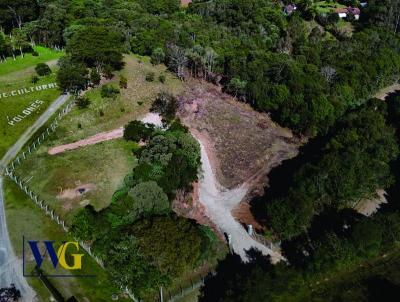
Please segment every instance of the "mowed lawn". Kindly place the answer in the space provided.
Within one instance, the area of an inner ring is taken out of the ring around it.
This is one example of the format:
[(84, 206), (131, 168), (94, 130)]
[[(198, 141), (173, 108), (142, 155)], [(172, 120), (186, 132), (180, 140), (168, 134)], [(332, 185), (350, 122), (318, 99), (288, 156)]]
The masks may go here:
[[(52, 88), (40, 91), (35, 91), (28, 93), (14, 96), (0, 97), (0, 158), (2, 158), (8, 149), (16, 142), (18, 138), (46, 109), (60, 94), (60, 90)], [(40, 77), (40, 81), (34, 84), (31, 81), (32, 75), (36, 74), (34, 69), (36, 62), (43, 62), (59, 57), (62, 53), (41, 48), (39, 57), (33, 57), (30, 55), (26, 55), (25, 58), (20, 58), (16, 61), (10, 59), (5, 63), (0, 63), (0, 93), (5, 93), (9, 94), (13, 91), (34, 86), (47, 84), (55, 82), (55, 76), (54, 71), (56, 70), (55, 61), (51, 61), (51, 68), (54, 74), (44, 77)], [(39, 100), (43, 102), (38, 108), (29, 115), (23, 114), (23, 111), (31, 105), (35, 100)], [(15, 122), (13, 125), (8, 122), (18, 115), (25, 117), (19, 122)]]
[[(18, 257), (22, 258), (22, 246), (23, 235), (28, 240), (53, 240), (57, 242), (64, 241), (74, 241), (54, 222), (38, 207), (10, 180), (6, 179), (4, 183), (6, 205), (6, 218), (8, 223), (8, 229), (15, 252)], [(103, 269), (87, 254), (82, 251), (76, 253), (84, 253), (82, 260), (82, 270), (73, 274), (84, 274), (95, 275), (95, 278), (77, 278), (73, 277), (55, 278), (49, 278), (53, 285), (60, 291), (64, 298), (68, 298), (73, 295), (80, 301), (111, 301), (112, 294), (121, 292), (115, 288)], [(51, 301), (49, 291), (38, 278), (30, 277), (26, 279), (36, 292), (38, 296), (38, 301)], [(48, 274), (54, 274), (48, 256), (43, 265), (44, 271)], [(121, 296), (119, 301), (130, 301), (125, 297)], [(68, 274), (68, 271), (63, 270), (58, 273)], [(27, 262), (33, 259), (29, 256)], [(32, 273), (27, 268), (26, 273)]]
[(35, 46), (34, 49), (40, 56), (34, 56), (28, 53), (23, 56), (25, 57), (17, 56), (15, 61), (12, 57), (8, 57), (4, 63), (0, 63), (0, 77), (8, 74), (14, 72), (19, 71), (36, 66), (36, 64), (56, 60), (65, 54), (61, 51), (58, 51), (43, 47), (39, 46)]
[[(139, 119), (147, 113), (158, 92), (165, 91), (171, 91), (177, 94), (181, 92), (183, 88), (182, 82), (166, 71), (165, 66), (152, 66), (147, 59), (134, 56), (126, 56), (125, 60), (126, 64), (124, 69), (116, 74), (114, 78), (107, 83), (118, 87), (120, 73), (128, 79), (128, 89), (121, 89), (121, 94), (114, 99), (103, 99), (100, 94), (100, 87), (86, 93), (91, 102), (88, 108), (82, 109), (75, 107), (60, 123), (57, 129), (40, 148), (17, 168), (17, 174), (28, 180), (28, 186), (50, 204), (66, 221), (70, 222), (76, 211), (90, 203), (97, 211), (108, 206), (115, 191), (122, 186), (124, 177), (133, 169), (136, 159), (131, 150), (137, 147), (136, 143), (127, 142), (122, 139), (108, 141), (55, 155), (48, 155), (48, 148), (82, 139), (100, 132), (115, 129), (123, 126), (131, 120)], [(155, 78), (153, 82), (146, 82), (145, 77), (148, 72), (155, 72)], [(89, 189), (83, 194), (75, 194), (82, 185)], [(158, 81), (159, 74), (166, 74), (166, 80), (164, 84)]]
[[(113, 193), (123, 184), (123, 180), (126, 174), (130, 172), (136, 163), (136, 158), (132, 155), (132, 150), (137, 145), (131, 142), (127, 142), (121, 139), (107, 141), (94, 145), (52, 156), (47, 154), (47, 146), (41, 146), (36, 154), (29, 158), (18, 168), (17, 173), (28, 181), (28, 186), (50, 205), (60, 216), (69, 223), (76, 211), (90, 203), (98, 210), (102, 209), (110, 203)], [(77, 189), (82, 186), (91, 188), (84, 194), (75, 194)]]

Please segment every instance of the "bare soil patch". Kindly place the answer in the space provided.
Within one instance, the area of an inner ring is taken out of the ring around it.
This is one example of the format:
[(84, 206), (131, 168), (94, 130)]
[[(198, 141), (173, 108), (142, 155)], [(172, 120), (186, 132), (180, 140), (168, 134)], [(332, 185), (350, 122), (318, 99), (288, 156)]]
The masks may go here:
[(386, 87), (377, 92), (374, 96), (374, 97), (382, 100), (386, 100), (385, 99), (389, 94), (394, 92), (400, 90), (400, 85), (399, 83), (395, 83), (395, 84)]
[(81, 184), (74, 188), (65, 188), (67, 189), (60, 188), (60, 192), (57, 196), (57, 199), (63, 201), (63, 205), (62, 205), (65, 210), (70, 210), (73, 208), (76, 201), (80, 200), (79, 205), (81, 207), (83, 207), (89, 204), (91, 202), (87, 199), (83, 199), (86, 194), (90, 192), (95, 191), (97, 188), (95, 184), (91, 183), (86, 183), (88, 184)]
[(124, 137), (123, 136), (123, 127), (120, 127), (120, 128), (110, 131), (99, 133), (86, 139), (80, 140), (76, 142), (68, 144), (57, 146), (52, 148), (48, 150), (49, 155), (54, 155), (65, 152), (65, 151), (72, 150), (85, 146), (89, 145), (93, 145), (101, 142)]
[(380, 190), (377, 190), (376, 195), (374, 198), (366, 199), (361, 200), (354, 208), (357, 212), (366, 216), (371, 216), (375, 213), (377, 212), (381, 205), (382, 204), (387, 203), (387, 200), (385, 196), (386, 195), (386, 191), (382, 189), (378, 189)]
[(65, 189), (61, 189), (61, 191), (59, 195), (56, 197), (59, 199), (74, 199), (79, 198), (85, 194), (96, 189), (96, 186), (93, 184), (89, 183), (87, 184), (83, 184), (78, 186), (74, 188)]

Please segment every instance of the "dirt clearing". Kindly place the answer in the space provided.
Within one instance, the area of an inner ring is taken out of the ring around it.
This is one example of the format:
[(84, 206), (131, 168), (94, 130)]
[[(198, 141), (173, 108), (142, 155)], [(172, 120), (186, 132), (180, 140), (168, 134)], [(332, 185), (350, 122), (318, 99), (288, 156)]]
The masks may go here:
[(248, 105), (237, 101), (230, 96), (221, 92), (217, 86), (204, 82), (191, 80), (188, 84), (189, 88), (179, 99), (179, 115), (185, 124), (189, 126), (193, 132), (201, 136), (206, 148), (211, 148), (210, 159), (215, 173), (220, 184), (227, 188), (233, 188), (246, 182), (256, 182), (264, 176), (274, 167), (278, 165), (284, 160), (296, 156), (300, 141), (290, 131), (279, 126), (272, 121), (267, 114), (257, 112)]
[(371, 216), (375, 213), (377, 212), (381, 205), (382, 204), (387, 203), (387, 200), (385, 196), (386, 195), (386, 191), (382, 189), (378, 190), (377, 190), (376, 194), (377, 194), (375, 198), (365, 199), (361, 200), (354, 208), (357, 212), (366, 216)]

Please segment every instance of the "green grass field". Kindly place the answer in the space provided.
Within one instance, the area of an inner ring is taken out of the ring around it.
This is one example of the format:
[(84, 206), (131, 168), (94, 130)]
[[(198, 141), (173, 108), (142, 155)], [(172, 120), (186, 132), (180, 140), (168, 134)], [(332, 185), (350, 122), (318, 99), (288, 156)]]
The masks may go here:
[[(135, 160), (132, 151), (136, 144), (126, 142), (121, 139), (109, 141), (55, 155), (48, 155), (48, 148), (82, 139), (100, 132), (114, 129), (124, 126), (127, 122), (139, 118), (148, 112), (151, 104), (158, 92), (165, 90), (178, 94), (183, 88), (182, 82), (166, 71), (164, 66), (152, 66), (147, 59), (129, 55), (125, 59), (126, 64), (124, 69), (116, 74), (114, 78), (108, 83), (118, 87), (119, 75), (123, 74), (128, 80), (128, 88), (121, 90), (121, 94), (114, 100), (101, 98), (99, 87), (86, 92), (91, 102), (87, 109), (79, 109), (75, 107), (60, 123), (55, 133), (30, 157), (17, 169), (17, 174), (22, 175), (29, 180), (28, 186), (36, 192), (54, 208), (66, 221), (70, 221), (77, 210), (90, 203), (99, 211), (110, 203), (112, 195), (121, 185), (126, 174), (134, 168)], [(81, 196), (73, 196), (78, 186), (82, 185), (88, 185), (92, 190)], [(145, 75), (149, 72), (154, 72), (156, 76), (154, 82), (146, 82)], [(160, 73), (166, 74), (167, 81), (163, 84), (156, 79)], [(104, 112), (104, 116), (100, 116), (100, 110)], [(71, 198), (64, 198), (67, 194)], [(79, 123), (82, 128), (77, 128)]]
[[(48, 155), (46, 146), (41, 146), (36, 155), (26, 160), (18, 170), (18, 173), (23, 172), (25, 179), (30, 179), (28, 185), (36, 192), (62, 217), (68, 221), (73, 217), (75, 211), (90, 203), (98, 210), (108, 205), (111, 200), (113, 194), (122, 184), (124, 178), (134, 166), (135, 162), (135, 158), (131, 151), (137, 144), (118, 139), (116, 140), (103, 142), (92, 146), (88, 146), (78, 150), (63, 153), (56, 156)], [(86, 185), (91, 187), (91, 191), (80, 196), (75, 196), (76, 188), (81, 185)]]
[(34, 49), (40, 56), (32, 56), (32, 54), (25, 54), (24, 57), (18, 56), (15, 61), (11, 57), (7, 58), (6, 62), (0, 64), (0, 77), (1, 77), (10, 73), (23, 70), (34, 66), (39, 63), (42, 63), (58, 59), (63, 55), (63, 52), (54, 50), (47, 48), (39, 46), (35, 46)]
[[(93, 204), (96, 209), (101, 209), (109, 203), (114, 192), (121, 184), (124, 176), (133, 168), (135, 159), (132, 155), (131, 149), (135, 146), (122, 140), (117, 140), (106, 142), (53, 156), (47, 154), (48, 148), (53, 146), (78, 140), (100, 132), (121, 127), (130, 121), (139, 118), (148, 112), (150, 105), (157, 93), (165, 90), (179, 93), (183, 88), (182, 82), (166, 71), (165, 66), (153, 66), (148, 62), (148, 58), (133, 56), (126, 56), (125, 60), (126, 64), (124, 69), (116, 74), (113, 80), (106, 82), (118, 87), (120, 73), (128, 78), (128, 88), (121, 90), (121, 94), (114, 100), (101, 98), (100, 87), (90, 90), (87, 94), (91, 102), (88, 108), (82, 110), (75, 107), (60, 123), (56, 131), (36, 153), (29, 157), (17, 171), (29, 178), (29, 186), (39, 194), (67, 219), (73, 215), (74, 210), (78, 209), (88, 203)], [(74, 190), (78, 185), (93, 184), (94, 190), (77, 199), (57, 199), (61, 191), (70, 189)], [(10, 127), (4, 127), (5, 131), (3, 145), (4, 151), (18, 135), (18, 131), (11, 132)], [(155, 82), (146, 82), (145, 75), (149, 72), (155, 72)], [(162, 84), (157, 79), (160, 74), (166, 74), (166, 83)], [(19, 133), (24, 130), (24, 125), (21, 121)], [(4, 116), (13, 114), (4, 111)], [(100, 116), (100, 110), (104, 112), (104, 116)], [(23, 76), (30, 78), (30, 74), (28, 73)], [(12, 111), (20, 110), (13, 106)], [(82, 126), (78, 130), (78, 124)], [(4, 99), (7, 103), (9, 99)]]
[[(8, 222), (8, 229), (15, 252), (18, 257), (22, 257), (22, 236), (28, 239), (35, 240), (43, 240), (68, 241), (72, 239), (55, 223), (38, 207), (10, 180), (6, 179), (4, 184), (6, 205), (6, 217)], [(82, 270), (81, 274), (92, 274), (97, 276), (93, 278), (78, 278), (74, 277), (54, 278), (49, 278), (53, 284), (62, 294), (66, 299), (73, 295), (80, 301), (111, 301), (111, 295), (115, 293), (119, 293), (119, 290), (113, 287), (105, 272), (89, 255), (85, 254), (82, 260)], [(50, 294), (47, 289), (38, 278), (31, 277), (27, 280), (36, 292), (40, 301), (50, 301)], [(49, 268), (51, 264), (47, 263), (43, 270), (48, 274), (54, 273)], [(129, 301), (124, 297), (120, 297), (119, 301)]]
[[(0, 94), (7, 93), (8, 97), (1, 96), (0, 101), (0, 158), (2, 158), (8, 149), (15, 143), (18, 138), (46, 109), (60, 94), (59, 90), (54, 88), (40, 91), (35, 91), (20, 95), (10, 96), (10, 92), (39, 85), (47, 84), (55, 82), (55, 74), (40, 78), (39, 82), (35, 84), (31, 83), (31, 77), (36, 74), (34, 69), (36, 64), (40, 62), (46, 62), (50, 61), (49, 65), (54, 72), (56, 69), (55, 60), (62, 55), (62, 52), (57, 52), (41, 47), (35, 47), (39, 53), (38, 58), (31, 55), (27, 55), (23, 58), (18, 58), (15, 62), (11, 58), (5, 63), (0, 63)], [(23, 111), (31, 105), (35, 100), (39, 100), (43, 102), (38, 108), (29, 115), (23, 114)], [(13, 123), (13, 125), (9, 124), (12, 119), (19, 115), (25, 117), (19, 122)]]
[(318, 1), (320, 2), (315, 2), (313, 5), (316, 10), (319, 14), (326, 13), (331, 13), (335, 12), (335, 9), (340, 8), (345, 8), (346, 6), (335, 1)]
[[(0, 98), (0, 127), (1, 131), (0, 136), (0, 158), (6, 153), (7, 149), (15, 143), (18, 138), (47, 108), (60, 94), (59, 90), (53, 88), (47, 90), (39, 91), (35, 91), (31, 93), (5, 98)], [(16, 83), (7, 83), (0, 81), (0, 92), (9, 92), (20, 88), (46, 84), (55, 82), (55, 75), (53, 74), (49, 76), (41, 78), (38, 83), (34, 84), (30, 83), (30, 77), (25, 78)], [(37, 100), (44, 102), (37, 109), (27, 116), (22, 112)], [(13, 118), (19, 115), (26, 117), (19, 122), (12, 122)]]

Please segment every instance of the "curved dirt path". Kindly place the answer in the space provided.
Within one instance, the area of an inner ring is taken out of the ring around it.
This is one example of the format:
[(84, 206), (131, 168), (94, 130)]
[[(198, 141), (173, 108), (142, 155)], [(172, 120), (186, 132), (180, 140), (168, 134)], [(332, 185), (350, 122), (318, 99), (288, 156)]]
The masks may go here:
[(394, 92), (400, 90), (400, 85), (399, 83), (395, 83), (395, 84), (386, 87), (377, 92), (374, 96), (374, 97), (382, 100), (386, 100), (385, 99), (389, 94)]
[(202, 174), (199, 180), (199, 197), (200, 201), (205, 207), (206, 214), (217, 227), (222, 234), (226, 234), (231, 236), (231, 246), (234, 252), (241, 256), (242, 260), (247, 261), (246, 251), (252, 248), (258, 249), (265, 255), (270, 255), (273, 262), (277, 262), (283, 259), (281, 255), (275, 252), (253, 239), (242, 226), (239, 222), (236, 221), (232, 214), (232, 210), (236, 207), (245, 196), (248, 190), (245, 185), (229, 190), (222, 187), (218, 182), (213, 172), (207, 152), (201, 140), (197, 138), (201, 148)]

